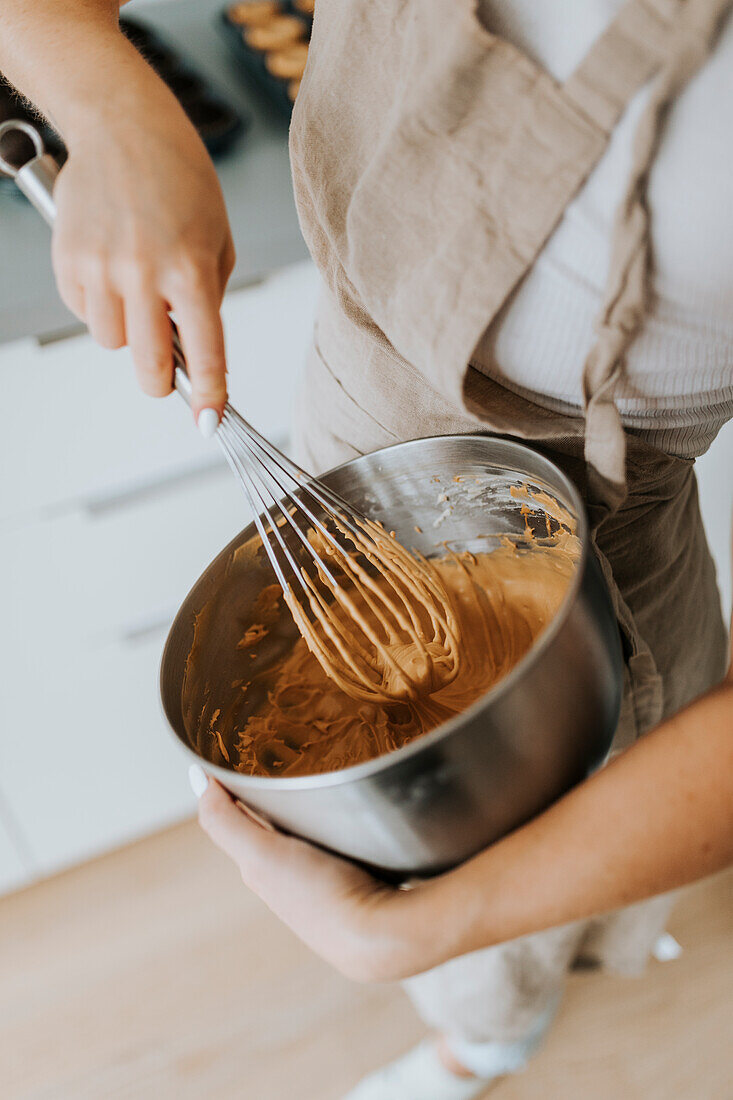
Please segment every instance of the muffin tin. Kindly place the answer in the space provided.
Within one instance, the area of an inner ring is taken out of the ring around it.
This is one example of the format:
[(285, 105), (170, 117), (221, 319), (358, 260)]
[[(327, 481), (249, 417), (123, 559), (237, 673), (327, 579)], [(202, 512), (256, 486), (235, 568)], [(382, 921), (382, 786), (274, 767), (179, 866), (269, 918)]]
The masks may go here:
[(222, 13), (223, 26), (228, 39), (245, 72), (286, 116), (290, 116), (306, 63), (313, 18), (314, 0), (244, 0), (229, 5)]
[[(121, 30), (172, 91), (197, 130), (210, 154), (216, 156), (224, 152), (250, 121), (221, 98), (208, 83), (207, 79), (194, 69), (154, 31), (139, 21), (125, 17), (120, 19)], [(66, 158), (66, 150), (60, 137), (45, 120), (40, 120), (33, 108), (20, 98), (17, 91), (0, 78), (0, 122), (11, 117), (31, 122), (39, 128), (47, 149), (62, 163)], [(22, 134), (10, 134), (3, 141), (3, 153), (11, 163), (23, 164), (32, 153), (31, 141)], [(7, 182), (7, 177), (0, 170), (0, 182)]]

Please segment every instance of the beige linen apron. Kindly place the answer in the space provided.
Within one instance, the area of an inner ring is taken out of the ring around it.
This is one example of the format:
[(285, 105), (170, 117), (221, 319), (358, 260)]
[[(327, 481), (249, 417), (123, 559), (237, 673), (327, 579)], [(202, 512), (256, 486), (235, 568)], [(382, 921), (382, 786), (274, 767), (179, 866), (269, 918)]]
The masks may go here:
[[(666, 455), (622, 428), (612, 392), (629, 343), (643, 322), (649, 271), (649, 230), (644, 189), (667, 107), (705, 57), (731, 0), (628, 0), (568, 81), (560, 85), (509, 43), (486, 32), (470, 0), (319, 0), (308, 65), (294, 113), (290, 151), (302, 230), (326, 283), (300, 401), (299, 446), (304, 463), (315, 471), (400, 440), (442, 433), (488, 430), (532, 441), (572, 477), (585, 498), (599, 556), (612, 591), (625, 645), (626, 685), (616, 748), (623, 747), (723, 677), (728, 649), (714, 573), (700, 517), (692, 462)], [(494, 322), (607, 145), (613, 127), (633, 95), (651, 79), (650, 98), (636, 133), (632, 174), (617, 217), (605, 303), (584, 372), (585, 418), (562, 415), (511, 392), (481, 372), (490, 362)], [(576, 923), (455, 960), (405, 984), (427, 1022), (473, 1041), (518, 1039), (555, 999), (567, 969), (583, 955), (628, 972), (641, 968), (672, 904), (666, 896), (596, 920)]]

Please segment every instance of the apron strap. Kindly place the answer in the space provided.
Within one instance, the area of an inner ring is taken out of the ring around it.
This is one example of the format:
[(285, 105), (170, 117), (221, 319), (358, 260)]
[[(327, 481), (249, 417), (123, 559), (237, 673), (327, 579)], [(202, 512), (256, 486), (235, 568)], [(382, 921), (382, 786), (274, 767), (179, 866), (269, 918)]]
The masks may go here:
[[(666, 56), (651, 86), (650, 95), (634, 135), (631, 174), (615, 218), (609, 271), (602, 311), (596, 323), (597, 339), (584, 364), (583, 388), (586, 417), (585, 452), (590, 490), (597, 500), (614, 511), (625, 497), (626, 442), (622, 421), (614, 401), (615, 385), (623, 368), (626, 351), (642, 325), (648, 304), (651, 265), (649, 212), (646, 199), (648, 179), (669, 107), (710, 51), (722, 16), (731, 6), (732, 0), (688, 0), (681, 4), (664, 0), (631, 1), (617, 22), (604, 34), (568, 83), (571, 94), (587, 98), (588, 107), (612, 126), (628, 99), (628, 80), (638, 81), (641, 66), (652, 65), (656, 49), (665, 49)], [(650, 33), (648, 49), (639, 49), (639, 39), (629, 42), (630, 27), (640, 35), (640, 19)], [(672, 23), (659, 15), (665, 9), (678, 11)]]
[(684, 0), (629, 0), (597, 40), (572, 74), (563, 85), (564, 95), (584, 114), (595, 122), (604, 133), (610, 134), (633, 96), (656, 72), (668, 56)]

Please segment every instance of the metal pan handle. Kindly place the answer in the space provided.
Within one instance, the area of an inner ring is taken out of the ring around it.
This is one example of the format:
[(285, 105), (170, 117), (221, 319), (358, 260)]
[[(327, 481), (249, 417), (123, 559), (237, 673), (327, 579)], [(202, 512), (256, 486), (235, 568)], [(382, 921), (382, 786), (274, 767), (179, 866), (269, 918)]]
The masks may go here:
[[(53, 195), (54, 188), (60, 169), (53, 156), (45, 151), (43, 140), (37, 128), (27, 121), (10, 119), (0, 124), (0, 169), (12, 178), (19, 189), (50, 226), (54, 224), (56, 213), (56, 206)], [(190, 407), (192, 389), (185, 358), (177, 327), (171, 319), (174, 369), (174, 384), (178, 393)], [(11, 132), (20, 132), (28, 136), (34, 145), (35, 156), (19, 167), (10, 163), (2, 154), (2, 139)]]

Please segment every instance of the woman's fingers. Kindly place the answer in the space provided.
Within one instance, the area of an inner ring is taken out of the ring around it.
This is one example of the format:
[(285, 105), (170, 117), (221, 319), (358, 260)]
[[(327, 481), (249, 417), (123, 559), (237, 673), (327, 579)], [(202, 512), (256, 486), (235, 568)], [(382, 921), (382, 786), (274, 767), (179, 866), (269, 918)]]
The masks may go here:
[(226, 241), (220, 257), (219, 266), (219, 271), (221, 286), (221, 291), (222, 299), (228, 281), (235, 266), (236, 256), (234, 245), (230, 235)]
[(63, 248), (59, 246), (57, 235), (55, 232), (52, 238), (52, 264), (60, 297), (69, 310), (81, 321), (86, 322), (86, 304), (83, 283), (76, 270), (74, 264), (70, 262)]
[(245, 878), (256, 877), (258, 870), (269, 865), (271, 876), (278, 876), (277, 856), (282, 854), (283, 843), (287, 846), (288, 839), (274, 830), (265, 828), (253, 819), (244, 808), (240, 808), (217, 782), (210, 780), (199, 802), (199, 820), (202, 827), (216, 845), (236, 863)]
[(54, 268), (64, 300), (89, 325), (93, 335), (107, 347), (118, 346), (126, 336), (130, 344), (143, 390), (161, 397), (172, 389), (172, 342), (167, 314), (172, 310), (180, 321), (181, 336), (190, 364), (194, 413), (211, 406), (219, 417), (226, 399), (224, 348), (219, 309), (233, 259), (230, 229), (222, 191), (213, 165), (194, 127), (170, 92), (140, 58), (138, 72), (140, 95), (131, 95), (130, 110), (114, 113), (98, 127), (86, 124), (56, 182), (54, 192), (57, 210), (52, 241)]
[(172, 343), (169, 308), (175, 309), (193, 391), (192, 406), (195, 417), (205, 408), (213, 408), (220, 417), (226, 400), (226, 361), (220, 307), (223, 290), (233, 257), (233, 253), (221, 258), (222, 267), (182, 265), (186, 274), (177, 271), (167, 280), (148, 273), (134, 271), (118, 283), (119, 291), (101, 274), (95, 280), (68, 270), (58, 281), (63, 300), (88, 326), (93, 337), (105, 348), (117, 348), (126, 343), (130, 346), (140, 387), (150, 396), (161, 397), (171, 393), (173, 376)]
[(108, 349), (116, 349), (122, 347), (126, 341), (125, 313), (122, 299), (116, 291), (99, 280), (95, 282), (87, 282), (84, 291), (86, 322), (92, 336), (100, 345)]
[(221, 300), (217, 274), (212, 270), (207, 276), (196, 271), (174, 287), (170, 295), (171, 304), (175, 313), (192, 385), (192, 408), (196, 418), (203, 408), (214, 408), (220, 416), (227, 398), (226, 381), (226, 365), (223, 329), (219, 310)]
[(155, 397), (164, 397), (172, 391), (173, 382), (172, 338), (170, 320), (165, 302), (154, 290), (141, 286), (126, 292), (124, 316), (127, 340), (134, 360), (136, 374), (139, 385), (146, 394)]
[(257, 821), (216, 782), (210, 779), (199, 803), (199, 822), (216, 845), (234, 860), (247, 884), (257, 891), (263, 899), (287, 919), (298, 888), (304, 888), (310, 901), (326, 890), (332, 893), (334, 885), (333, 874), (343, 871), (349, 876), (360, 873), (348, 862), (325, 853), (304, 841), (286, 835)]
[(390, 924), (394, 910), (399, 908), (400, 929), (404, 926), (402, 897), (347, 860), (328, 853), (304, 841), (267, 828), (253, 820), (220, 785), (206, 777), (201, 767), (191, 768), (191, 784), (199, 799), (199, 818), (201, 826), (217, 846), (237, 864), (244, 882), (307, 944), (346, 975), (357, 980), (391, 980), (393, 974), (402, 974), (405, 936), (390, 933)]
[(70, 311), (81, 321), (86, 323), (86, 299), (84, 289), (80, 283), (70, 280), (59, 281), (57, 285), (61, 299)]

